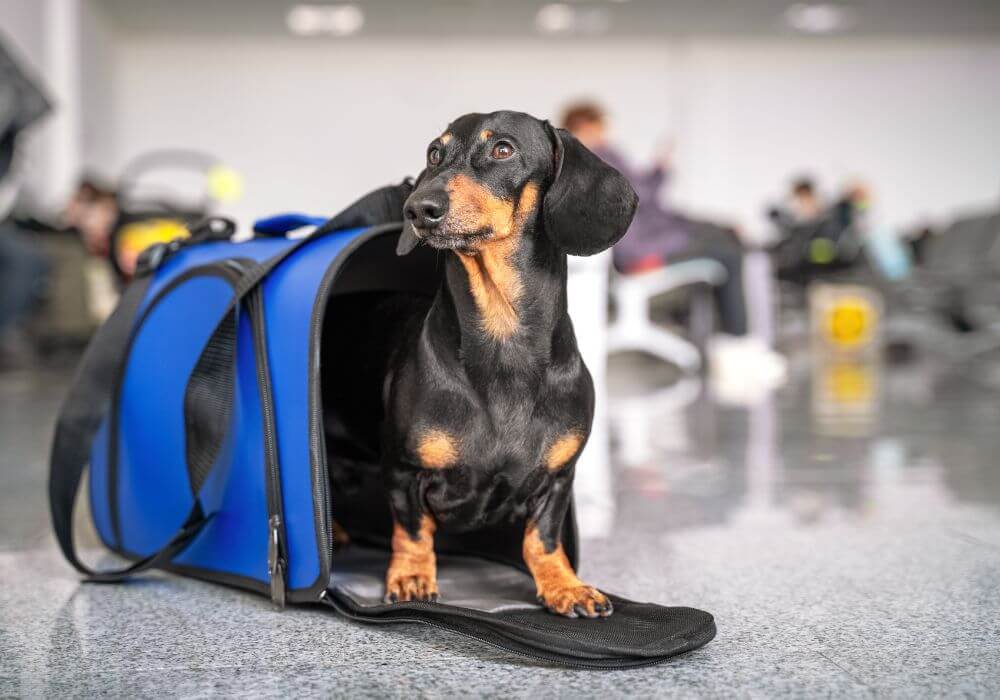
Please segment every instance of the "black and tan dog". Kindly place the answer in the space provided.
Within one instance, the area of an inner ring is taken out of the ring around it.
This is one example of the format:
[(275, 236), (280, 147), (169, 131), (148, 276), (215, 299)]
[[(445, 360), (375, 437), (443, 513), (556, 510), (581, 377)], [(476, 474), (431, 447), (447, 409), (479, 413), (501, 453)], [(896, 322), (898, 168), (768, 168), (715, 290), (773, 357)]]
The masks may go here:
[(595, 400), (591, 378), (580, 356), (567, 310), (567, 254), (588, 255), (607, 249), (627, 231), (638, 199), (626, 180), (564, 131), (521, 112), (463, 115), (429, 145), (426, 165), (404, 207), (405, 226), (396, 251), (404, 255), (421, 243), (445, 251), (445, 276), (434, 300), (417, 311), (403, 304), (377, 311), (381, 328), (394, 327), (393, 337), (381, 343), (394, 349), (384, 357), (381, 460), (393, 518), (392, 555), (386, 579), (386, 602), (438, 599), (434, 532), (473, 530), (503, 521), (524, 523), (523, 557), (536, 583), (539, 600), (552, 612), (572, 617), (609, 616), (612, 602), (577, 577), (562, 548), (560, 531), (569, 504), (575, 464), (588, 438)]

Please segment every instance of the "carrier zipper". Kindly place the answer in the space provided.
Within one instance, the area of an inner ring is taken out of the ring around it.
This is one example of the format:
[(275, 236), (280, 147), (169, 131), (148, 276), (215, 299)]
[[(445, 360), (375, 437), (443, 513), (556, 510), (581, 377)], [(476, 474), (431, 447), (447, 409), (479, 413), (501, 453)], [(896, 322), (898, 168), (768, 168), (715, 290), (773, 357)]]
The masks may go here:
[(272, 601), (279, 609), (285, 607), (285, 568), (284, 559), (281, 555), (281, 518), (277, 515), (272, 515), (269, 519), (268, 564), (268, 570), (270, 581), (270, 594)]
[(278, 456), (273, 398), (269, 368), (269, 360), (266, 337), (262, 287), (258, 285), (248, 296), (248, 307), (254, 339), (258, 386), (263, 422), (264, 453), (268, 515), (268, 573), (270, 581), (270, 595), (273, 603), (279, 608), (283, 608), (286, 600), (287, 544), (284, 527), (279, 454)]

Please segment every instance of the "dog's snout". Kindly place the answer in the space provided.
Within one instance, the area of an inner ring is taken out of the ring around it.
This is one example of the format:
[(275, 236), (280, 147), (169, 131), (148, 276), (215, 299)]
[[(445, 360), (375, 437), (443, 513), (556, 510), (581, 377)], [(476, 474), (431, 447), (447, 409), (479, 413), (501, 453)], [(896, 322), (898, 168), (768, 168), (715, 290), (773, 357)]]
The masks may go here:
[(429, 193), (414, 197), (409, 197), (404, 210), (405, 217), (417, 227), (431, 227), (439, 223), (447, 215), (448, 205), (447, 196), (443, 193)]

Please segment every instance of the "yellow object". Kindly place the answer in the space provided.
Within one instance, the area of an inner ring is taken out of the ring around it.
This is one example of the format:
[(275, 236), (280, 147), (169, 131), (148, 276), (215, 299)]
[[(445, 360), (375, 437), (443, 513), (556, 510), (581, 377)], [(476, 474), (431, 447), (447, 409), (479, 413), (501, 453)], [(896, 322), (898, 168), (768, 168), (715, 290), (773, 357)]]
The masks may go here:
[(118, 236), (115, 253), (119, 267), (129, 275), (133, 272), (139, 255), (147, 248), (156, 243), (167, 242), (180, 238), (187, 238), (191, 234), (182, 222), (174, 219), (154, 218), (129, 223), (124, 226)]
[(214, 165), (206, 173), (208, 191), (212, 198), (221, 202), (230, 202), (238, 200), (242, 195), (242, 179), (236, 171), (223, 165)]
[(866, 343), (871, 339), (873, 328), (875, 324), (876, 312), (865, 298), (844, 296), (840, 298), (826, 310), (827, 318), (825, 324), (829, 340), (834, 344), (840, 346), (852, 347)]
[(864, 364), (847, 362), (838, 362), (827, 367), (825, 374), (826, 388), (825, 395), (835, 403), (843, 405), (862, 405), (871, 402), (875, 395), (875, 384), (870, 367)]

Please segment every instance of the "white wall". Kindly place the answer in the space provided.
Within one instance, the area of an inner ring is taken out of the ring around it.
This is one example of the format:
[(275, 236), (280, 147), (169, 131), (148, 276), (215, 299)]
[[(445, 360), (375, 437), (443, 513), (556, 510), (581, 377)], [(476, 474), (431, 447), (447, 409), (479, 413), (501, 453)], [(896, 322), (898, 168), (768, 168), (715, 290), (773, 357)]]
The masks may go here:
[(883, 215), (894, 224), (909, 224), (924, 216), (945, 217), (958, 208), (995, 204), (1000, 190), (1000, 42), (832, 40), (818, 42), (699, 40), (670, 44), (649, 40), (582, 43), (527, 40), (517, 42), (321, 41), (184, 38), (146, 35), (116, 39), (114, 53), (114, 165), (147, 148), (185, 145), (209, 150), (238, 168), (247, 178), (246, 198), (234, 212), (247, 217), (292, 207), (329, 213), (366, 189), (420, 169), (425, 144), (456, 114), (509, 106), (552, 117), (567, 98), (593, 94), (612, 108), (618, 140), (636, 160), (648, 160), (656, 141), (668, 133), (678, 144), (675, 200), (700, 211), (721, 215), (751, 230), (761, 228), (764, 202), (780, 194), (789, 177), (804, 170), (815, 174), (831, 189), (854, 175), (871, 182)]
[(100, 172), (113, 161), (115, 142), (113, 85), (114, 35), (111, 21), (103, 7), (91, 0), (84, 0), (81, 5), (80, 25), (81, 30), (79, 70), (81, 85), (80, 95), (81, 105), (81, 159), (83, 168), (96, 171), (106, 177), (113, 174)]
[(111, 64), (113, 41), (110, 23), (94, 0), (0, 0), (0, 31), (15, 55), (40, 83), (54, 109), (43, 120), (29, 129), (19, 143), (19, 165), (23, 175), (25, 194), (44, 209), (56, 211), (62, 207), (83, 169), (108, 168), (113, 159), (112, 144), (115, 136), (111, 124), (113, 104), (110, 98), (113, 72)]
[(925, 217), (936, 219), (968, 207), (995, 207), (1000, 201), (1000, 44), (917, 41), (777, 42), (694, 41), (682, 57), (685, 80), (684, 118), (676, 198), (694, 207), (727, 215), (745, 224), (758, 220), (764, 198), (780, 194), (779, 188), (795, 173), (809, 172), (830, 190), (855, 177), (872, 184), (875, 204), (884, 220), (907, 226)]
[[(636, 150), (648, 150), (656, 137), (646, 127), (652, 115), (666, 113), (664, 81), (669, 72), (665, 49), (649, 44), (613, 44), (600, 53), (583, 46), (507, 43), (488, 48), (472, 43), (382, 42), (316, 43), (284, 39), (216, 42), (202, 39), (144, 39), (119, 43), (116, 53), (115, 98), (117, 164), (147, 148), (184, 145), (208, 150), (237, 168), (247, 179), (246, 196), (237, 213), (249, 216), (290, 208), (332, 212), (369, 188), (415, 173), (422, 167), (426, 143), (443, 131), (449, 120), (465, 112), (512, 108), (551, 116), (568, 96), (599, 94), (613, 107), (623, 141)], [(633, 80), (622, 79), (621, 62), (636, 67)]]
[[(37, 79), (44, 79), (47, 65), (45, 34), (45, 5), (41, 2), (27, 2), (23, 0), (0, 0), (0, 38), (8, 44), (8, 50), (21, 65), (23, 69)], [(44, 182), (46, 146), (43, 131), (45, 125), (38, 125), (21, 138), (18, 166), (21, 180), (26, 187), (36, 188)]]

